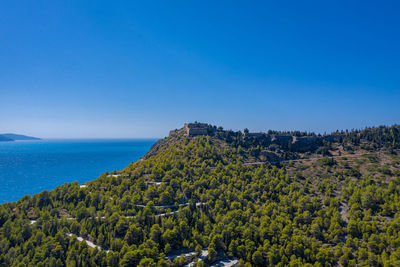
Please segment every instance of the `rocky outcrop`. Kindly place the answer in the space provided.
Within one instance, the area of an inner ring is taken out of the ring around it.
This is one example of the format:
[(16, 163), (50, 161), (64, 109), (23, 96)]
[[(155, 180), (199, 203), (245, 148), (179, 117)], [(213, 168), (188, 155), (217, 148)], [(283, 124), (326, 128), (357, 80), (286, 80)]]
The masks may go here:
[(271, 135), (271, 143), (274, 144), (283, 145), (287, 145), (292, 142), (293, 138), (292, 136), (288, 135)]
[(293, 136), (293, 139), (291, 144), (292, 148), (293, 149), (300, 152), (312, 151), (318, 148), (322, 143), (322, 139), (321, 137), (313, 136), (303, 136), (301, 137)]
[[(272, 150), (280, 149), (287, 150), (294, 152), (307, 152), (314, 151), (324, 144), (325, 141), (330, 142), (338, 140), (341, 136), (339, 135), (300, 135), (288, 133), (266, 133), (262, 132), (256, 133), (252, 133), (245, 131), (242, 136), (242, 140), (245, 144), (258, 145), (265, 147), (271, 146), (271, 149), (273, 146), (278, 147)], [(224, 138), (229, 138), (229, 134), (235, 133), (231, 131), (227, 131), (205, 123), (193, 122), (195, 123), (185, 123), (183, 128), (171, 131), (169, 137), (174, 137), (185, 136), (192, 137), (204, 135), (217, 136)]]
[(245, 138), (260, 138), (268, 136), (265, 134), (267, 133), (263, 133), (262, 132), (258, 133), (247, 133), (243, 134), (245, 135)]

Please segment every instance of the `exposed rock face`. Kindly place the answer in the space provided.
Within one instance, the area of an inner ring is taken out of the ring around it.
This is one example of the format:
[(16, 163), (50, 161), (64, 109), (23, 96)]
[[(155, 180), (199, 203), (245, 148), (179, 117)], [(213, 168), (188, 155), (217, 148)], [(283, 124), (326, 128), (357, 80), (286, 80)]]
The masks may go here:
[(320, 146), (322, 145), (324, 140), (327, 141), (333, 141), (341, 137), (339, 135), (317, 136), (302, 136), (278, 135), (271, 135), (271, 143), (284, 146), (289, 145), (296, 151), (300, 152), (311, 151), (315, 150)]
[(292, 145), (292, 147), (298, 151), (302, 152), (307, 151), (313, 150), (317, 149), (320, 144), (321, 146), (322, 140), (322, 138), (321, 137), (313, 136), (305, 136), (301, 137), (293, 136)]
[(261, 138), (266, 136), (266, 134), (261, 132), (259, 133), (245, 133), (245, 138)]
[(176, 130), (172, 130), (169, 132), (169, 136), (176, 136), (179, 132), (179, 130), (175, 129)]
[(190, 136), (207, 135), (208, 133), (208, 124), (204, 123), (185, 123), (184, 128), (186, 132), (186, 135)]
[(282, 145), (286, 145), (292, 142), (292, 136), (286, 135), (271, 135), (271, 143), (276, 144)]
[[(263, 146), (276, 146), (293, 151), (302, 152), (313, 151), (317, 149), (326, 141), (333, 141), (340, 138), (340, 135), (323, 135), (325, 136), (317, 135), (299, 136), (288, 134), (270, 134), (261, 132), (257, 133), (253, 133), (245, 132), (242, 136), (244, 142), (250, 141), (253, 145), (257, 143)], [(193, 137), (203, 135), (209, 135), (213, 136), (217, 133), (229, 133), (229, 131), (225, 131), (214, 126), (214, 127), (208, 124), (195, 122), (196, 123), (185, 123), (183, 128), (171, 131), (169, 136), (177, 136), (181, 134), (185, 136)]]

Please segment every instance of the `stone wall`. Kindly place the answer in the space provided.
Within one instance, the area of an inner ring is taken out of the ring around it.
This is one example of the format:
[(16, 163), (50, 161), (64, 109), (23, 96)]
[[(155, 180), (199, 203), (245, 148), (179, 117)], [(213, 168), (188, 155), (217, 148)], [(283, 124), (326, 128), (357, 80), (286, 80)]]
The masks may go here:
[(185, 123), (184, 127), (186, 134), (186, 135), (190, 136), (207, 135), (208, 133), (208, 124), (202, 123)]

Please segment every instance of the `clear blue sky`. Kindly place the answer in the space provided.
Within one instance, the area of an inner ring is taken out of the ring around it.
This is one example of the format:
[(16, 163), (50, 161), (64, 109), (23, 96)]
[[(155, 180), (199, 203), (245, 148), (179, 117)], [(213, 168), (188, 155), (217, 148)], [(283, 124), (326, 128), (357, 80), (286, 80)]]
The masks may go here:
[(13, 132), (45, 137), (163, 137), (171, 129), (180, 127), (186, 122), (195, 120), (223, 126), (230, 129), (242, 129), (246, 127), (253, 131), (272, 129), (282, 130), (295, 129), (320, 132), (377, 125), (400, 123), (400, 1), (189, 1), (0, 1), (0, 132)]

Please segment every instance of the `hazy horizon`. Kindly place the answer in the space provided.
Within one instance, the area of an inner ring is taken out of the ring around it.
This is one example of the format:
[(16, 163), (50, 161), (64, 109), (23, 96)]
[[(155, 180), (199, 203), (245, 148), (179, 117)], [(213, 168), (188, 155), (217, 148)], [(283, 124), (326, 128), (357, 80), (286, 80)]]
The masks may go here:
[[(162, 136), (138, 137), (131, 137), (127, 136), (125, 137), (100, 137), (102, 136), (92, 137), (89, 136), (85, 137), (61, 137), (63, 136), (58, 137), (34, 136), (29, 134), (21, 134), (23, 135), (39, 138), (43, 140), (101, 140), (125, 140), (123, 139), (130, 140), (155, 140), (163, 138), (169, 136), (169, 130), (166, 135)], [(342, 131), (361, 130), (370, 127), (391, 126), (399, 124), (382, 125), (375, 125), (367, 126), (359, 128), (345, 129), (338, 129), (331, 131), (311, 131), (295, 129), (269, 129), (257, 131), (249, 131), (252, 132), (268, 132), (268, 130), (279, 131), (304, 131), (310, 133), (312, 132), (316, 134), (330, 134), (336, 131)], [(242, 131), (247, 127), (234, 129), (226, 128), (221, 125), (212, 125), (217, 127), (222, 126), (225, 130)], [(20, 134), (22, 133), (4, 133), (0, 132), (0, 134)], [(184, 126), (176, 128), (171, 128), (170, 130), (178, 129), (183, 127)], [(20, 142), (24, 142), (27, 140), (14, 140)], [(26, 141), (31, 141), (30, 139)]]

